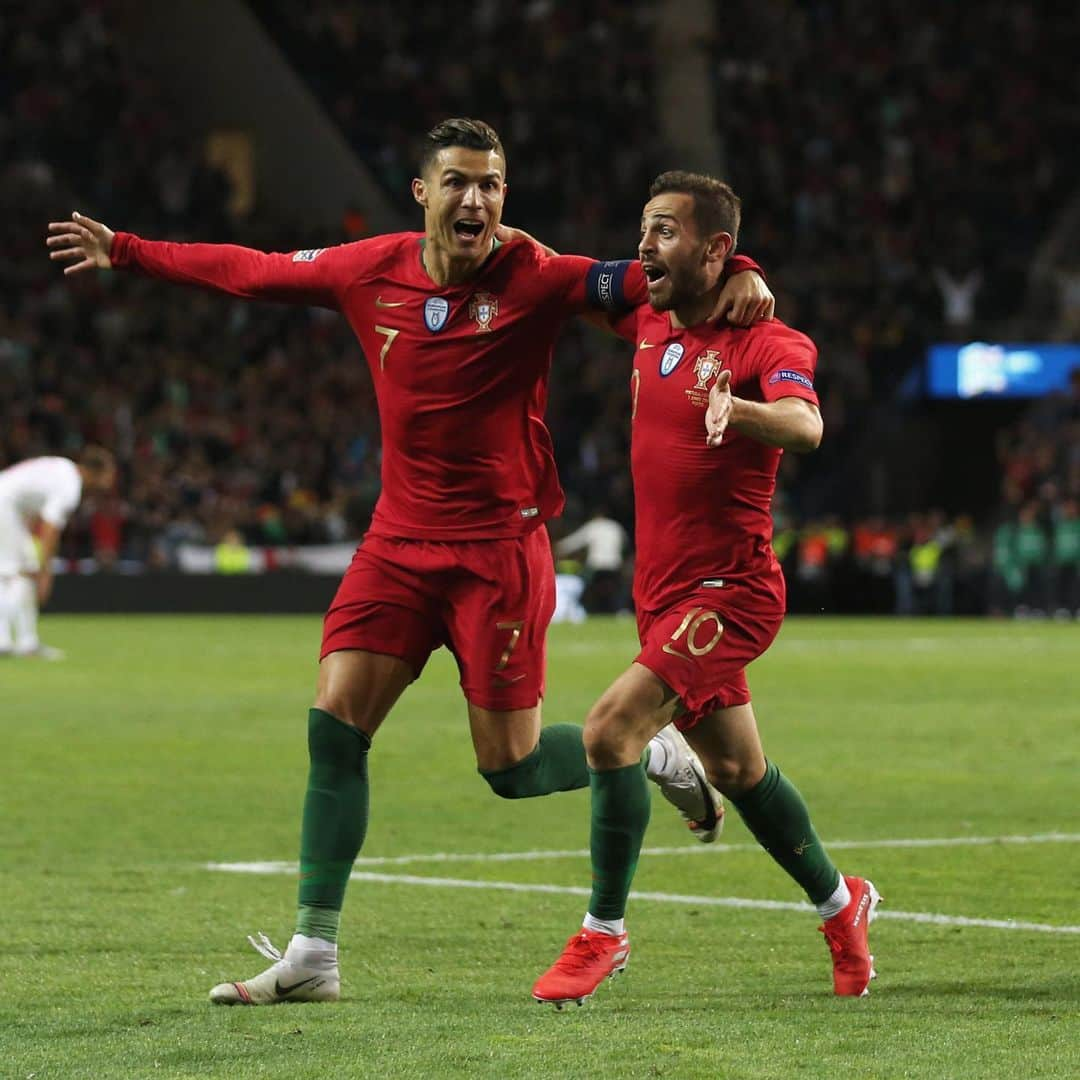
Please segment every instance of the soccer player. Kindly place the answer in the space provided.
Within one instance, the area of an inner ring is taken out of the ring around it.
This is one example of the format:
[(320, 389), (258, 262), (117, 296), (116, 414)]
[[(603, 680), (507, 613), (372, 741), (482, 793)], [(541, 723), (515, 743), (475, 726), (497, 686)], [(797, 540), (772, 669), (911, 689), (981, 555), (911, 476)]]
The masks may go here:
[[(625, 310), (645, 299), (645, 279), (638, 263), (601, 263), (582, 257), (547, 258), (532, 242), (499, 243), (496, 237), (506, 192), (506, 157), (496, 132), (481, 122), (456, 118), (431, 130), (412, 195), (424, 211), (425, 232), (388, 235), (331, 248), (272, 255), (236, 246), (151, 242), (80, 216), (49, 225), (52, 258), (69, 261), (65, 274), (113, 266), (246, 297), (340, 309), (354, 330), (371, 368), (382, 427), (382, 489), (371, 524), (325, 618), (316, 700), (308, 718), (309, 776), (303, 811), (297, 929), (283, 957), (265, 938), (253, 945), (275, 963), (250, 980), (220, 984), (210, 992), (214, 1002), (264, 1004), (287, 1000), (334, 1000), (339, 996), (338, 923), (348, 878), (369, 820), (367, 757), (375, 731), (434, 649), (445, 643), (457, 658), (479, 772), (499, 796), (517, 799), (584, 787), (590, 782), (579, 725), (541, 725), (545, 633), (554, 605), (554, 572), (545, 522), (564, 505), (543, 416), (552, 346), (566, 319), (589, 310)], [(723, 807), (678, 735), (662, 731), (649, 749), (647, 771), (706, 841), (718, 833)], [(756, 273), (733, 276), (727, 296), (733, 318), (750, 320), (771, 307), (772, 296)]]
[[(0, 654), (54, 660), (63, 659), (63, 651), (41, 643), (38, 634), (38, 609), (48, 602), (53, 582), (52, 562), (63, 530), (84, 492), (108, 492), (115, 484), (116, 470), (112, 452), (97, 446), (87, 446), (77, 463), (65, 457), (47, 456), (28, 459), (0, 471)], [(34, 542), (32, 527), (36, 524), (40, 547)]]
[(872, 883), (840, 874), (826, 854), (799, 791), (763, 753), (744, 668), (768, 648), (780, 628), (785, 608), (785, 579), (771, 549), (770, 504), (782, 451), (807, 452), (819, 446), (823, 427), (813, 383), (817, 349), (808, 338), (775, 319), (736, 329), (716, 318), (724, 268), (739, 234), (740, 202), (728, 185), (706, 176), (672, 171), (656, 178), (643, 214), (639, 258), (648, 281), (648, 301), (610, 325), (637, 346), (631, 378), (632, 471), (636, 508), (635, 596), (641, 652), (598, 700), (586, 719), (584, 736), (590, 770), (593, 888), (583, 926), (532, 990), (539, 1002), (583, 1002), (606, 977), (624, 969), (630, 951), (623, 914), (649, 816), (650, 798), (637, 761), (650, 738), (672, 721), (683, 730), (714, 785), (732, 802), (755, 837), (817, 907), (832, 956), (835, 994), (864, 995), (874, 974), (866, 932), (879, 898)]

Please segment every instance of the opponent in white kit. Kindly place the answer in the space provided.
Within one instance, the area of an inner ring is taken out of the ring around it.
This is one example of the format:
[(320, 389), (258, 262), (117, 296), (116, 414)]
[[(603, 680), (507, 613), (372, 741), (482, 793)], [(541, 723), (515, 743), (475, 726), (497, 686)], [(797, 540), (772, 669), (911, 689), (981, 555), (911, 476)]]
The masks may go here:
[[(39, 607), (47, 602), (52, 586), (52, 563), (62, 531), (85, 492), (104, 492), (113, 488), (116, 472), (113, 454), (100, 447), (86, 447), (77, 463), (67, 458), (50, 456), (28, 459), (0, 471), (0, 655), (33, 656), (48, 659), (59, 659), (64, 654), (40, 643), (37, 627)], [(39, 544), (35, 544), (32, 530), (36, 524)]]

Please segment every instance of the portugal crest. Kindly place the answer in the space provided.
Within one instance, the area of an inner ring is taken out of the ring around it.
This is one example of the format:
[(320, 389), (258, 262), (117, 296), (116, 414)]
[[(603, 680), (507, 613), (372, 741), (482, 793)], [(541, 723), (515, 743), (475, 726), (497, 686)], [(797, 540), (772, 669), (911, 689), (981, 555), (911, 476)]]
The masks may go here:
[(698, 357), (694, 364), (693, 373), (697, 380), (696, 385), (684, 391), (691, 403), (699, 407), (705, 407), (708, 403), (708, 381), (718, 375), (722, 366), (722, 361), (717, 350), (707, 350)]
[(436, 333), (443, 329), (447, 322), (450, 308), (447, 300), (442, 297), (429, 297), (424, 303), (424, 321), (430, 332)]
[(697, 359), (693, 371), (698, 380), (694, 390), (706, 391), (708, 380), (719, 373), (721, 365), (718, 352), (712, 350), (708, 350)]
[(491, 332), (491, 323), (498, 314), (498, 299), (486, 292), (481, 291), (476, 294), (469, 306), (469, 316), (477, 321), (476, 333)]

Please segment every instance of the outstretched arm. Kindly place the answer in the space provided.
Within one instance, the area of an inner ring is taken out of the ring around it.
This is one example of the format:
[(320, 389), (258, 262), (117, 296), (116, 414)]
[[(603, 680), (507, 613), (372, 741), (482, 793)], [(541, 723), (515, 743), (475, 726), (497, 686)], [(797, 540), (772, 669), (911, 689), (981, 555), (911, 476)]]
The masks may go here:
[(144, 240), (130, 233), (115, 232), (102, 223), (75, 212), (69, 220), (48, 224), (50, 259), (68, 262), (64, 274), (73, 274), (92, 269), (131, 268), (153, 277), (208, 288), (245, 298), (336, 307), (339, 282), (344, 248), (318, 249), (287, 254), (262, 252), (236, 245), (179, 243)]
[(70, 220), (63, 222), (50, 222), (48, 226), (49, 235), (45, 243), (50, 250), (50, 259), (70, 262), (64, 269), (64, 275), (70, 275), (92, 269), (112, 269), (112, 262), (110, 256), (115, 238), (115, 233), (102, 223), (85, 217), (75, 210)]
[(40, 543), (39, 558), (40, 567), (36, 576), (36, 589), (39, 606), (45, 606), (51, 594), (53, 582), (53, 574), (52, 563), (58, 549), (61, 532), (61, 528), (49, 522), (41, 522), (38, 532), (38, 539)]
[(769, 402), (757, 402), (733, 396), (730, 386), (731, 370), (722, 371), (710, 390), (706, 421), (707, 446), (718, 447), (728, 426), (767, 445), (798, 452), (806, 452), (816, 449), (820, 444), (823, 432), (822, 417), (816, 405), (800, 397), (787, 397)]

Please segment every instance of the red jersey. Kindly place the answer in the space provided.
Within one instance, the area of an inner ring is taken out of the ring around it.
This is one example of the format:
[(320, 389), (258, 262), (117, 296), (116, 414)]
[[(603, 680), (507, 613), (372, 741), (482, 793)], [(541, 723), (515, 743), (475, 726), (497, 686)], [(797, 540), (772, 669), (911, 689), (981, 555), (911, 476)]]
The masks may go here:
[[(135, 268), (151, 276), (213, 288), (241, 297), (321, 306), (342, 311), (356, 334), (371, 368), (382, 429), (382, 487), (370, 530), (373, 535), (442, 540), (494, 538), (524, 534), (561, 510), (564, 500), (555, 469), (551, 440), (543, 420), (553, 345), (567, 319), (590, 308), (623, 312), (646, 299), (645, 278), (637, 262), (604, 263), (578, 256), (548, 256), (534, 244), (519, 240), (497, 247), (475, 277), (461, 284), (438, 286), (428, 275), (421, 260), (423, 233), (392, 234), (325, 249), (268, 254), (237, 246), (156, 242), (118, 231), (110, 255), (115, 266)], [(757, 269), (745, 259), (731, 270)]]
[(632, 463), (636, 524), (635, 600), (640, 610), (656, 612), (695, 592), (735, 580), (764, 593), (763, 600), (784, 604), (784, 579), (771, 548), (772, 524), (770, 505), (782, 452), (728, 427), (720, 447), (707, 447), (704, 422), (709, 389), (722, 369), (730, 369), (733, 395), (762, 403), (795, 396), (817, 404), (813, 383), (817, 351), (810, 339), (775, 319), (742, 329), (714, 322), (686, 329), (673, 329), (667, 312), (656, 312), (646, 303), (612, 325), (637, 346), (632, 377)]

